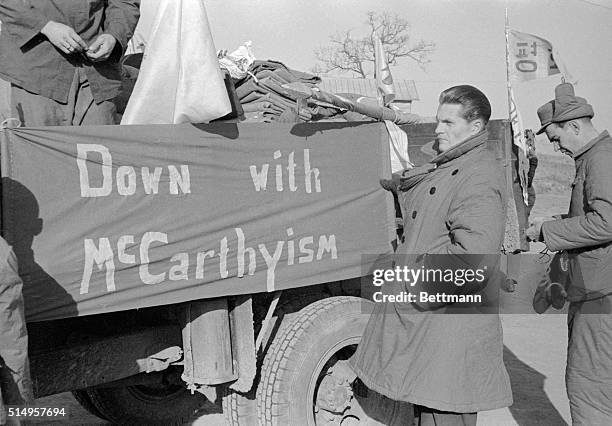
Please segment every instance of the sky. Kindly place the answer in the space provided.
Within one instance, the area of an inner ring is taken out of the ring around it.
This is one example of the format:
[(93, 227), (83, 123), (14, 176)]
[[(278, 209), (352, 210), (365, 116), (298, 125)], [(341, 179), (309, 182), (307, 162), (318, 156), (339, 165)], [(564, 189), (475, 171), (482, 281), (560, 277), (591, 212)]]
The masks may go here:
[[(594, 126), (601, 131), (612, 127), (612, 0), (308, 0), (204, 0), (216, 49), (233, 50), (250, 39), (256, 58), (281, 61), (291, 68), (309, 72), (316, 63), (315, 49), (327, 45), (331, 35), (351, 29), (357, 34), (367, 31), (365, 23), (367, 11), (396, 13), (410, 21), (412, 38), (436, 42), (436, 47), (425, 70), (407, 59), (390, 68), (395, 79), (413, 79), (421, 99), (413, 103), (413, 112), (429, 116), (435, 115), (439, 93), (454, 84), (471, 84), (481, 89), (492, 101), (492, 118), (508, 118), (505, 48), (505, 8), (512, 29), (537, 35), (551, 42), (569, 71), (578, 82), (575, 89), (577, 95), (587, 98), (595, 109)], [(536, 112), (539, 106), (554, 97), (554, 88), (562, 79), (557, 75), (540, 80), (513, 84), (516, 100), (525, 128), (540, 128)], [(538, 148), (545, 152), (552, 151), (550, 144), (539, 138)], [(155, 3), (160, 0), (142, 0), (142, 3)]]

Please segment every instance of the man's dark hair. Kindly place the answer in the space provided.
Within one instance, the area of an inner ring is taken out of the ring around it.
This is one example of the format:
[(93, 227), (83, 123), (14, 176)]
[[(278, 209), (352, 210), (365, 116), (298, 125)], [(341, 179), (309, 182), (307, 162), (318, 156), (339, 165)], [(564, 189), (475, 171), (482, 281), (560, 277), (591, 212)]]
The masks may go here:
[(485, 125), (487, 124), (491, 115), (491, 105), (485, 94), (475, 87), (468, 85), (458, 85), (445, 90), (440, 94), (439, 101), (440, 104), (458, 104), (463, 106), (463, 118), (469, 122), (478, 119), (482, 119)]

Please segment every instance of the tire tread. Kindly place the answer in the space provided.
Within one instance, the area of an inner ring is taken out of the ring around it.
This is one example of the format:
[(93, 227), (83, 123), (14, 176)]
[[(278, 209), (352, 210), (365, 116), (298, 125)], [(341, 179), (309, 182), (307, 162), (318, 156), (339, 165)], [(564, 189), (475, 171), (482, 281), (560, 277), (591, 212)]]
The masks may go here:
[[(307, 354), (308, 347), (307, 342), (302, 342), (301, 337), (314, 324), (321, 321), (325, 313), (333, 310), (336, 306), (355, 303), (362, 304), (365, 300), (352, 296), (338, 296), (319, 300), (305, 307), (293, 321), (282, 328), (270, 346), (262, 365), (261, 382), (257, 391), (258, 395), (257, 399), (258, 411), (262, 417), (262, 424), (269, 425), (281, 425), (288, 424), (289, 419), (283, 418), (287, 410), (282, 409), (291, 402), (286, 400), (276, 401), (273, 394), (286, 396), (290, 393), (285, 388), (290, 385), (287, 378), (291, 377), (291, 373), (296, 367), (290, 363), (291, 359), (295, 359), (295, 354)], [(299, 342), (301, 347), (297, 347)]]

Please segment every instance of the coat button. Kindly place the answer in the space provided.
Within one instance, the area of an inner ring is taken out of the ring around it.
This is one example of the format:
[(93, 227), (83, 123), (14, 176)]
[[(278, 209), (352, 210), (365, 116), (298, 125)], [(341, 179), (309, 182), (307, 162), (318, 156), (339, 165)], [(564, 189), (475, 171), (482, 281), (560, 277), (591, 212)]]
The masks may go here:
[(413, 211), (412, 214), (412, 218), (415, 219), (417, 215), (417, 211)]
[(436, 190), (436, 188), (435, 187), (431, 187), (429, 192), (431, 195), (435, 194)]
[(450, 174), (455, 175), (457, 174), (459, 170), (457, 169), (456, 169)]

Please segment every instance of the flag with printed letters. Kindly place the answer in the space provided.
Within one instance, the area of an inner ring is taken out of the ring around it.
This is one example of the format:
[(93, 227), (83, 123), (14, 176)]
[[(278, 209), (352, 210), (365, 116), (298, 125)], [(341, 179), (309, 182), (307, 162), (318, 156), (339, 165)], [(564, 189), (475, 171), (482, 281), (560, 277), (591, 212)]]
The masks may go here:
[(510, 30), (509, 34), (510, 68), (510, 76), (517, 81), (521, 82), (544, 78), (552, 75), (561, 74), (567, 82), (575, 83), (557, 52), (549, 41), (533, 34)]

